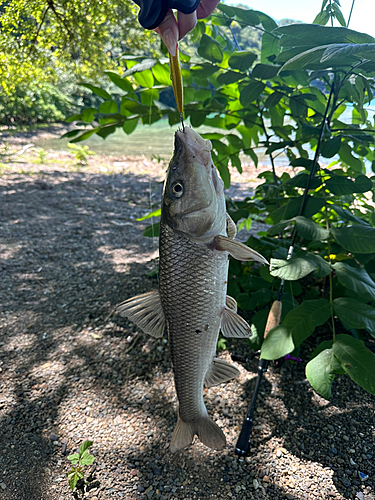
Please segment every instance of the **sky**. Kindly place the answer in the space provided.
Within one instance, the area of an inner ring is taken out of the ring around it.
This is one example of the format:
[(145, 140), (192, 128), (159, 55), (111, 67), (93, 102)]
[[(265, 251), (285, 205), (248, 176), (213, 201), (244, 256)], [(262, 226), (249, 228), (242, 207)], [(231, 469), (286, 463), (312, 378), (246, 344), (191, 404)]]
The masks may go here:
[[(250, 8), (264, 12), (278, 21), (285, 18), (289, 18), (311, 24), (321, 8), (322, 0), (262, 0), (240, 0), (236, 1), (232, 0), (225, 0), (226, 4), (238, 5), (240, 3), (246, 5)], [(349, 27), (354, 30), (369, 34), (375, 37), (375, 0), (356, 0), (350, 22)], [(341, 10), (344, 16), (347, 21), (350, 11), (352, 0), (340, 0)]]

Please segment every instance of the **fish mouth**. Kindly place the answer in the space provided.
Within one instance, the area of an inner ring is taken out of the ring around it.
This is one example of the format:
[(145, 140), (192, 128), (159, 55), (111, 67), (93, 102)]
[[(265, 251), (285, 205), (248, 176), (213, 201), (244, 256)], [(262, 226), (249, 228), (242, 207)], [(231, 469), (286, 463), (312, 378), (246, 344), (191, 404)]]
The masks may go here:
[(188, 154), (191, 158), (201, 162), (207, 169), (210, 168), (212, 163), (211, 158), (212, 144), (210, 140), (205, 140), (191, 128), (185, 126), (183, 130), (176, 131), (175, 136), (175, 153), (179, 154)]

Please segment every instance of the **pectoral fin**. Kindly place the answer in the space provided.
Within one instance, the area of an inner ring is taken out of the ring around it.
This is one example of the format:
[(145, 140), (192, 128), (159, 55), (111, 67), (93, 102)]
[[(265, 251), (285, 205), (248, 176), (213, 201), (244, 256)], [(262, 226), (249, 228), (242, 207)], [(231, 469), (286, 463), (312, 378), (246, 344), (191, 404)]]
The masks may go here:
[(237, 233), (237, 228), (235, 223), (232, 219), (228, 213), (226, 213), (226, 223), (227, 235), (230, 239), (234, 239)]
[(240, 373), (238, 369), (234, 366), (226, 361), (219, 358), (214, 358), (210, 367), (206, 375), (204, 383), (205, 387), (210, 387), (224, 383), (229, 381), (237, 377)]
[(215, 237), (215, 247), (217, 250), (226, 251), (233, 257), (237, 260), (242, 261), (257, 261), (263, 264), (269, 264), (267, 260), (260, 254), (254, 250), (241, 243), (223, 235), (219, 235)]
[(237, 304), (236, 300), (232, 297), (228, 295), (226, 297), (226, 305), (227, 307), (235, 312), (237, 312)]
[(248, 338), (252, 336), (251, 326), (241, 317), (235, 312), (231, 309), (224, 307), (222, 312), (221, 321), (221, 329), (222, 333), (225, 337)]
[(117, 308), (119, 314), (131, 320), (141, 329), (146, 333), (156, 338), (162, 337), (165, 329), (165, 319), (161, 304), (160, 295), (158, 290), (153, 290), (153, 291), (131, 298), (120, 304)]

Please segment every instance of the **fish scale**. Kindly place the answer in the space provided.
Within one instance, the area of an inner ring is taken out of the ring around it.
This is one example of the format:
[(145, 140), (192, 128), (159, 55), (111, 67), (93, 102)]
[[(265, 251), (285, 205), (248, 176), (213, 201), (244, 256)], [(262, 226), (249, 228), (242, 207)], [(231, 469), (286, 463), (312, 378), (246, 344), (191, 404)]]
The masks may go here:
[(160, 231), (160, 253), (159, 286), (162, 305), (165, 315), (170, 342), (171, 355), (179, 404), (179, 412), (182, 419), (187, 421), (200, 419), (205, 412), (203, 400), (203, 387), (205, 376), (214, 356), (220, 322), (220, 316), (225, 304), (227, 271), (228, 271), (228, 253), (211, 251), (205, 244), (195, 243), (185, 236), (177, 234), (166, 225), (161, 222)]

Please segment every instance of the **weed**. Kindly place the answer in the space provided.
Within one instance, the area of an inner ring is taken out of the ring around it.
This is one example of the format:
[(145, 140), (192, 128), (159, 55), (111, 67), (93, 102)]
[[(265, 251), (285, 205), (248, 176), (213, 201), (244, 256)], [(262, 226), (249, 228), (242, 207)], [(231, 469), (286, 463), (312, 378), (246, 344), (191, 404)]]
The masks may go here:
[(46, 163), (47, 154), (44, 148), (39, 148), (37, 151), (37, 163), (43, 164)]
[(75, 498), (78, 498), (78, 491), (80, 491), (83, 497), (85, 490), (85, 486), (87, 491), (92, 487), (92, 476), (90, 481), (89, 478), (85, 481), (85, 477), (83, 469), (86, 466), (90, 465), (94, 462), (95, 458), (94, 456), (89, 454), (89, 449), (94, 442), (87, 440), (80, 445), (78, 453), (77, 452), (73, 454), (68, 456), (67, 458), (71, 463), (71, 469), (67, 475), (70, 487), (72, 491)]
[(68, 143), (68, 146), (72, 151), (76, 159), (78, 165), (80, 166), (84, 166), (88, 164), (88, 158), (86, 158), (90, 155), (95, 155), (95, 152), (94, 152), (90, 150), (89, 149), (87, 145), (82, 146), (80, 145)]

